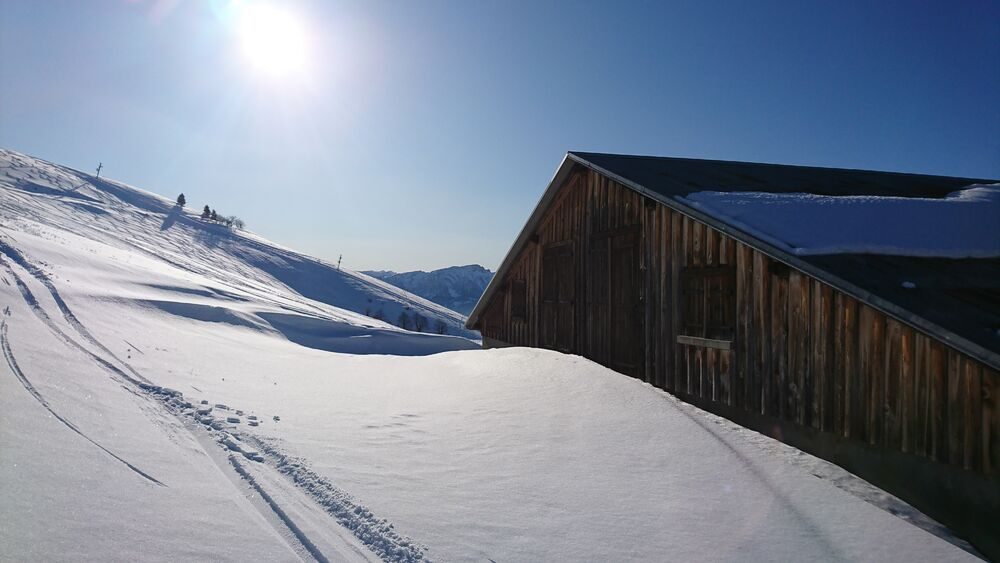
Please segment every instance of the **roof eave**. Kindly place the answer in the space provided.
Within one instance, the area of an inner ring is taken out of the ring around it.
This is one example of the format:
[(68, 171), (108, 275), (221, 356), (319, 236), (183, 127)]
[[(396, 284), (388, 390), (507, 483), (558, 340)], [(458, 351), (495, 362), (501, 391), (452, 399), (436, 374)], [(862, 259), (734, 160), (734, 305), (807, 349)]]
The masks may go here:
[(575, 163), (583, 161), (574, 155), (567, 153), (561, 162), (519, 234), (507, 252), (501, 264), (468, 317), (465, 327), (471, 330), (476, 330), (482, 313), (495, 292), (504, 283), (504, 277), (512, 266), (513, 262), (528, 242), (556, 193), (571, 171)]
[(574, 166), (578, 164), (590, 169), (666, 206), (671, 209), (706, 224), (719, 231), (758, 250), (771, 258), (795, 268), (915, 328), (940, 339), (971, 357), (996, 369), (1000, 369), (1000, 354), (968, 340), (897, 305), (810, 263), (766, 241), (740, 230), (677, 199), (660, 194), (597, 165), (570, 151), (564, 158), (519, 235), (508, 251), (502, 263), (470, 315), (466, 324), (468, 329), (475, 329), (488, 302), (497, 289), (503, 284), (504, 278), (515, 260), (529, 240), (556, 193)]
[(908, 325), (940, 339), (973, 358), (996, 369), (1000, 369), (1000, 354), (962, 337), (922, 317), (808, 262), (770, 243), (736, 228), (677, 199), (658, 194), (630, 180), (594, 164), (575, 154), (571, 154), (575, 161), (648, 197), (678, 212), (704, 223), (725, 234), (756, 249), (772, 258), (797, 269), (855, 298)]

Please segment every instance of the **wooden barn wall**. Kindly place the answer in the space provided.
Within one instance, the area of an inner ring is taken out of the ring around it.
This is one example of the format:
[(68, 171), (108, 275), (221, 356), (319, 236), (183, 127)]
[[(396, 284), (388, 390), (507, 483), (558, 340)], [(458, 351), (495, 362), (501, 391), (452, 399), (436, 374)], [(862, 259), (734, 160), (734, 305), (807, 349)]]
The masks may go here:
[[(997, 404), (1000, 374), (927, 335), (795, 269), (790, 268), (704, 224), (660, 205), (592, 171), (579, 171), (567, 181), (537, 229), (535, 238), (520, 254), (482, 317), (482, 336), (513, 345), (540, 346), (541, 249), (555, 243), (573, 244), (576, 291), (572, 352), (602, 361), (612, 337), (604, 309), (588, 305), (586, 281), (591, 242), (596, 234), (634, 226), (641, 231), (643, 327), (639, 378), (708, 409), (729, 415), (741, 412), (862, 444), (938, 462), (986, 476), (1000, 473), (1000, 412)], [(727, 350), (678, 343), (680, 273), (684, 267), (734, 265), (736, 276), (736, 334)], [(525, 319), (511, 319), (510, 281), (526, 281), (527, 311)]]

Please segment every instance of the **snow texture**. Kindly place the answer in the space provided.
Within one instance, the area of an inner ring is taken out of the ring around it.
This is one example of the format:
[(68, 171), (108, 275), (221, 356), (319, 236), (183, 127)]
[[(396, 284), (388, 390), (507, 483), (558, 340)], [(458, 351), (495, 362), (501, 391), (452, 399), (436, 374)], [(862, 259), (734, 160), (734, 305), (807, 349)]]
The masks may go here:
[(853, 253), (952, 258), (983, 258), (1000, 256), (1000, 184), (977, 184), (952, 193), (945, 198), (916, 198), (869, 196), (831, 196), (802, 193), (728, 192), (705, 191), (692, 193), (679, 200), (689, 205), (793, 254), (812, 255)]
[(659, 390), (578, 357), (531, 349), (479, 350), (467, 339), (407, 332), (356, 313), (368, 298), (453, 319), (450, 312), (360, 274), (342, 271), (244, 233), (204, 224), (163, 198), (6, 150), (0, 165), (0, 560), (412, 561), (591, 561), (774, 560), (973, 561), (965, 545), (919, 512), (835, 467), (678, 401)]

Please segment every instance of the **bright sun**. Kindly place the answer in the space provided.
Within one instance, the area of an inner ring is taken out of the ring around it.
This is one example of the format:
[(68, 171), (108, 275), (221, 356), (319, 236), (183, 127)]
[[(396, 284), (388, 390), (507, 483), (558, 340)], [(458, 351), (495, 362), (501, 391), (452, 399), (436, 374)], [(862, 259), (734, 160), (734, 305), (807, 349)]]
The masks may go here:
[(274, 78), (287, 78), (304, 75), (309, 68), (310, 50), (308, 31), (299, 19), (293, 14), (274, 4), (255, 2), (239, 2), (236, 15), (236, 27), (243, 52), (249, 62), (256, 71)]

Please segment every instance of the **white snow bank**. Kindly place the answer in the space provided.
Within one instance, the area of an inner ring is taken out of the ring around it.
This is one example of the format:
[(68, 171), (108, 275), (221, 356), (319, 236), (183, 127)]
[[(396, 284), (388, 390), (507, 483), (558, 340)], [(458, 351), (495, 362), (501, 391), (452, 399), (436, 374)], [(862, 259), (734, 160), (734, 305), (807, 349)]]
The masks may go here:
[[(378, 303), (448, 314), (404, 293), (236, 233), (216, 232), (161, 200), (105, 181), (95, 185), (64, 169), (0, 150), (0, 560), (120, 560), (543, 561), (834, 560), (965, 561), (973, 556), (849, 492), (832, 473), (794, 462), (768, 439), (689, 407), (658, 390), (578, 357), (531, 349), (479, 350), (417, 356), (333, 353), (329, 351), (422, 353), (471, 344), (456, 338), (408, 333), (351, 311)], [(331, 299), (320, 302), (301, 291)]]
[(693, 193), (679, 200), (765, 241), (798, 255), (856, 253), (955, 258), (980, 258), (1000, 256), (1000, 184), (977, 184), (952, 193), (943, 199), (869, 196), (830, 196), (802, 193), (726, 192), (707, 191)]

